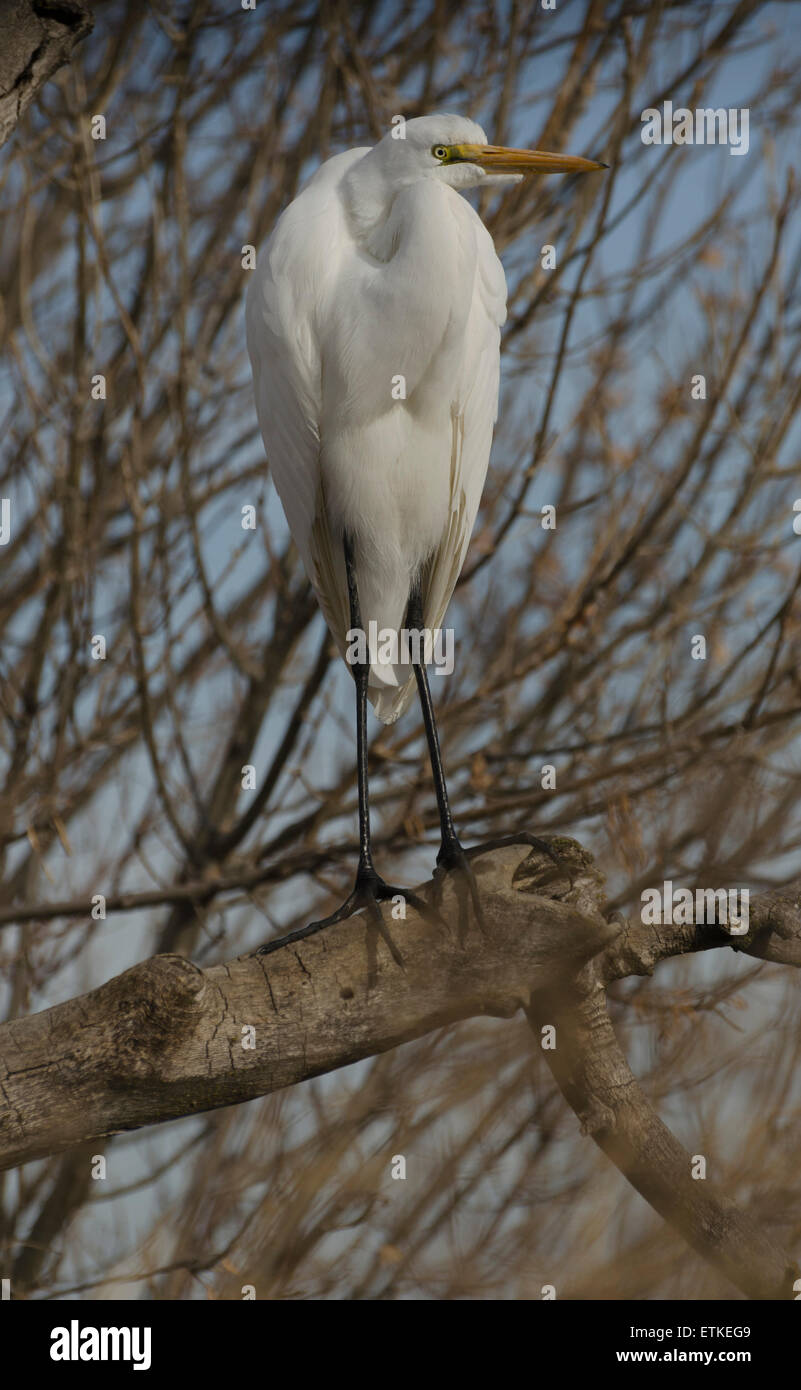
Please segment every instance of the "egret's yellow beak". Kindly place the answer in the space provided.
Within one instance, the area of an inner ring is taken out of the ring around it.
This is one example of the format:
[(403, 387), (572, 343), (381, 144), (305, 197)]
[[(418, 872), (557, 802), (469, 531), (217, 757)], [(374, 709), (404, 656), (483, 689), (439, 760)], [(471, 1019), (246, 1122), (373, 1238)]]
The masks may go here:
[(523, 150), (490, 145), (463, 144), (451, 146), (452, 156), (456, 161), (469, 162), (489, 171), (510, 174), (516, 173), (523, 174), (564, 172), (569, 173), (586, 172), (608, 168), (606, 164), (581, 157), (556, 154), (535, 150)]

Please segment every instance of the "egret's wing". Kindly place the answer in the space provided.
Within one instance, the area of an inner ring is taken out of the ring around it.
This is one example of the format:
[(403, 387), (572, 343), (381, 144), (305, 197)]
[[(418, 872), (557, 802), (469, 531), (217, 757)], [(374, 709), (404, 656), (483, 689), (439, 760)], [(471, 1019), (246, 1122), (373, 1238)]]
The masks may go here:
[(427, 626), (435, 630), (441, 625), (466, 555), (485, 482), (494, 425), (497, 418), (499, 383), (499, 331), (506, 317), (506, 287), (504, 275), (489, 235), (480, 219), (475, 215), (472, 224), (477, 243), (476, 268), (470, 314), (465, 335), (465, 352), (451, 407), (451, 472), (450, 491), (451, 507), (449, 525), (428, 567), (424, 585), (424, 609)]
[[(447, 527), (422, 576), (424, 618), (427, 629), (440, 629), (467, 552), (486, 477), (494, 424), (497, 418), (499, 383), (499, 335), (506, 316), (506, 285), (503, 270), (484, 224), (468, 205), (464, 205), (471, 217), (465, 221), (465, 234), (475, 236), (475, 272), (471, 306), (464, 336), (464, 352), (459, 373), (453, 384), (450, 451), (450, 512)], [(398, 718), (413, 697), (414, 679), (383, 695), (375, 710), (388, 723)]]
[(320, 350), (314, 323), (314, 312), (332, 249), (324, 241), (332, 220), (324, 215), (335, 183), (346, 164), (364, 153), (358, 149), (330, 160), (283, 215), (259, 257), (258, 266), (248, 291), (246, 313), (248, 349), (252, 364), (257, 412), (270, 470), (292, 534), (330, 629), (341, 645), (349, 625), (343, 558), (334, 554), (322, 486), (320, 462), (321, 376)]
[(247, 342), (252, 365), (257, 411), (272, 476), (286, 513), (290, 529), (305, 562), (309, 558), (319, 476), (319, 401), (314, 382), (320, 375), (316, 367), (314, 346), (304, 320), (294, 318), (283, 302), (291, 290), (275, 265), (276, 252), (266, 248), (267, 265), (259, 270), (247, 298)]

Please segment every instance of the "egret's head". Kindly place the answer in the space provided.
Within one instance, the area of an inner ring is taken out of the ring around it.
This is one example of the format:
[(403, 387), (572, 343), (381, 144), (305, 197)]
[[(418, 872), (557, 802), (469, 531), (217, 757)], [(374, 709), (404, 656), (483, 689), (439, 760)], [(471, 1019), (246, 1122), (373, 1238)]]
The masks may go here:
[(486, 134), (479, 125), (465, 117), (442, 114), (409, 119), (403, 128), (404, 139), (398, 138), (399, 132), (390, 132), (375, 148), (376, 154), (380, 151), (386, 175), (399, 183), (411, 182), (428, 175), (457, 189), (493, 184), (517, 183), (527, 174), (559, 172), (577, 173), (608, 167), (599, 162), (578, 157), (546, 153), (541, 151), (512, 149), (488, 144)]

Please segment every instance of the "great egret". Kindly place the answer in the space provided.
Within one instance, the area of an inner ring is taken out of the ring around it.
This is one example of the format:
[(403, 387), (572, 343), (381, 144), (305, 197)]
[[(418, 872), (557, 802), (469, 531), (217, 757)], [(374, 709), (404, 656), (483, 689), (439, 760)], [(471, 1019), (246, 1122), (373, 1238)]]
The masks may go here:
[[(607, 167), (593, 160), (489, 145), (482, 127), (463, 117), (445, 114), (409, 119), (371, 147), (351, 149), (326, 161), (281, 216), (261, 254), (247, 295), (247, 333), (258, 415), (272, 476), (303, 562), (339, 651), (347, 659), (350, 632), (439, 629), (466, 554), (485, 479), (498, 400), (500, 328), (506, 317), (506, 278), (487, 229), (459, 191), (491, 184), (518, 183), (525, 174), (588, 171)], [(380, 662), (374, 649), (350, 663), (356, 686), (360, 851), (354, 890), (336, 912), (261, 948), (263, 953), (365, 909), (382, 929), (379, 902), (400, 893), (423, 913), (431, 910), (412, 893), (387, 884), (373, 867), (368, 800), (366, 702), (386, 724), (396, 721), (418, 687), (441, 824), (438, 871), (460, 870), (481, 921), (475, 883), (451, 815), (426, 671), (429, 647), (421, 660)]]

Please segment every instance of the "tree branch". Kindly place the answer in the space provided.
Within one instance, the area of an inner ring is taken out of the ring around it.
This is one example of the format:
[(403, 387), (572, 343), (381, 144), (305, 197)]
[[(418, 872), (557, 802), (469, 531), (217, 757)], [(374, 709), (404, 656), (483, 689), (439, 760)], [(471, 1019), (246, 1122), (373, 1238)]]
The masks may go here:
[[(203, 970), (178, 955), (160, 955), (135, 966), (88, 994), (0, 1028), (0, 1169), (67, 1149), (79, 1142), (257, 1097), (381, 1052), (453, 1021), (479, 1015), (509, 1017), (530, 1002), (532, 980), (547, 988), (573, 972), (613, 938), (619, 928), (582, 912), (578, 902), (532, 896), (513, 882), (514, 869), (529, 854), (525, 845), (497, 851), (476, 861), (488, 925), (487, 937), (464, 936), (454, 927), (440, 933), (410, 910), (406, 921), (387, 921), (387, 928), (404, 959), (401, 970), (374, 929), (354, 919), (265, 957), (245, 957)], [(255, 1029), (254, 1047), (243, 1047), (243, 1029)], [(446, 887), (445, 914), (458, 919)], [(569, 879), (563, 876), (554, 886), (570, 892)]]
[(690, 1155), (661, 1120), (635, 1078), (618, 1043), (607, 1011), (605, 994), (592, 965), (572, 998), (539, 999), (528, 1012), (530, 1024), (537, 1035), (546, 1022), (556, 1029), (557, 1047), (543, 1053), (565, 1098), (581, 1120), (583, 1128), (655, 1210), (681, 1234), (693, 1248), (752, 1299), (793, 1299), (793, 1282), (800, 1273), (789, 1256), (772, 1241), (762, 1228), (706, 1177), (693, 1177), (693, 1158), (704, 1157), (711, 1166), (712, 1155)]
[(91, 31), (95, 20), (80, 0), (5, 0), (0, 28), (0, 146), (8, 140), (21, 117), (42, 86), (62, 64), (68, 61), (75, 45)]
[[(543, 1054), (584, 1128), (646, 1199), (703, 1255), (751, 1297), (791, 1297), (792, 1261), (730, 1199), (691, 1175), (691, 1157), (662, 1123), (630, 1071), (606, 1012), (605, 987), (610, 980), (652, 970), (657, 960), (683, 951), (735, 943), (720, 928), (623, 926), (604, 917), (603, 878), (588, 854), (572, 839), (551, 837), (552, 858), (523, 844), (490, 851), (474, 859), (487, 925), (484, 935), (465, 925), (452, 883), (445, 885), (442, 911), (449, 926), (439, 931), (410, 910), (406, 921), (384, 919), (404, 964), (399, 968), (377, 931), (355, 918), (264, 957), (247, 956), (203, 970), (178, 955), (157, 956), (132, 968), (88, 994), (0, 1028), (0, 1169), (125, 1131), (252, 1099), (382, 1052), (454, 1021), (482, 1015), (509, 1017), (524, 1008), (534, 1029), (555, 1025), (557, 1046)], [(737, 947), (761, 958), (800, 962), (801, 894), (793, 887), (755, 900), (748, 934)]]

